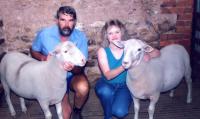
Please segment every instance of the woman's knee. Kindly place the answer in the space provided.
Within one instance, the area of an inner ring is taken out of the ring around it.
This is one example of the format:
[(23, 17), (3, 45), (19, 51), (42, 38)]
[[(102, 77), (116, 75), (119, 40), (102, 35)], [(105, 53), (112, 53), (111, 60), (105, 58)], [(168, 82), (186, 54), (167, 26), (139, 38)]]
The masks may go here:
[(101, 96), (105, 98), (107, 97), (108, 98), (113, 95), (113, 91), (111, 87), (106, 85), (96, 85), (95, 90), (96, 94), (99, 96)]
[(117, 117), (118, 118), (123, 118), (128, 114), (128, 110), (127, 109), (119, 108), (113, 108), (112, 111), (113, 115)]

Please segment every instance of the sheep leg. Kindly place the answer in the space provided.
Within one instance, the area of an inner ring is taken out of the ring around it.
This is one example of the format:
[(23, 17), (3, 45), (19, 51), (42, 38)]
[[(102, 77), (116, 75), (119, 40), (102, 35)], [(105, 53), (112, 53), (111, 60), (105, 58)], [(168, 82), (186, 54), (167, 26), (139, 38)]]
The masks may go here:
[(59, 104), (56, 104), (56, 108), (57, 114), (59, 119), (63, 119), (62, 110), (62, 108), (61, 103), (57, 103)]
[(49, 104), (48, 106), (47, 102), (43, 101), (39, 101), (39, 103), (45, 115), (45, 119), (52, 119), (52, 115), (49, 109)]
[(139, 112), (140, 104), (139, 99), (138, 99), (134, 97), (133, 96), (134, 107), (134, 111), (135, 115), (134, 113), (134, 119), (138, 119)]
[(169, 94), (170, 97), (174, 97), (174, 89), (172, 89)]
[(26, 113), (27, 109), (26, 107), (24, 98), (20, 97), (20, 104), (22, 111), (22, 112)]
[[(10, 97), (10, 90), (8, 86), (6, 81), (2, 79), (1, 81), (4, 89), (5, 97), (7, 103), (11, 114), (11, 116), (15, 117), (16, 116), (16, 112), (15, 111), (12, 103)], [(2, 78), (2, 77), (1, 76), (1, 78)]]
[(11, 115), (11, 116), (15, 117), (16, 116), (16, 112), (15, 111), (12, 103), (10, 97), (10, 90), (9, 92), (5, 92), (7, 93), (5, 94), (7, 103), (8, 104)]
[(191, 103), (192, 101), (192, 79), (190, 77), (186, 77), (185, 79), (186, 81), (188, 90), (187, 95), (187, 103)]
[(148, 110), (149, 115), (149, 119), (153, 119), (155, 108), (155, 106), (159, 98), (160, 94), (156, 94), (152, 96), (150, 96), (150, 104)]

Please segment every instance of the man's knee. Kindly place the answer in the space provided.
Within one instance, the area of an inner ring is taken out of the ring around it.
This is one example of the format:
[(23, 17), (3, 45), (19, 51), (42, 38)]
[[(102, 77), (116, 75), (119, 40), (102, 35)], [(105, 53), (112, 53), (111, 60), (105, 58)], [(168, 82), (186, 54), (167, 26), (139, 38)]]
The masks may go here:
[(61, 104), (62, 106), (62, 111), (64, 119), (69, 119), (70, 116), (72, 111), (71, 107), (69, 103), (68, 96), (66, 93), (63, 99)]
[(79, 83), (81, 84), (77, 85), (77, 90), (75, 91), (83, 95), (88, 94), (89, 90), (90, 89), (88, 84), (83, 83)]
[(75, 82), (74, 86), (73, 84), (74, 91), (81, 94), (81, 95), (85, 95), (89, 92), (90, 88), (88, 80), (86, 76), (84, 75), (78, 75), (77, 77), (76, 75), (74, 79), (73, 79)]

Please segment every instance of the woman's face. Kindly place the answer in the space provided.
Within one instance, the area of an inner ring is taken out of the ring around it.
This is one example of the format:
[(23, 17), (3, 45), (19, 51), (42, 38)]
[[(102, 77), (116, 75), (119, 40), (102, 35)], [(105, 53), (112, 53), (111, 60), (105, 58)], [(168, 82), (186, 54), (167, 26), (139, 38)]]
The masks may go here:
[(107, 32), (107, 36), (110, 43), (112, 43), (112, 41), (117, 40), (121, 40), (122, 33), (121, 32), (120, 28), (116, 26), (110, 26), (109, 28), (108, 26)]

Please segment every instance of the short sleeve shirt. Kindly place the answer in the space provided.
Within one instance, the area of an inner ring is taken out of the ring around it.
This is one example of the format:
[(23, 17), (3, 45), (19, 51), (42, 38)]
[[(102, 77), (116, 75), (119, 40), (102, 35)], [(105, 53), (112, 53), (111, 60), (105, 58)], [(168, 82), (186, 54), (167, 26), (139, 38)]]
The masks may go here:
[[(61, 42), (58, 27), (59, 26), (55, 25), (50, 27), (44, 28), (38, 32), (36, 37), (33, 42), (32, 46), (32, 50), (40, 52), (44, 55), (46, 55), (46, 56), (55, 49), (56, 46)], [(87, 59), (88, 55), (88, 48), (87, 41), (88, 41), (84, 33), (78, 30), (79, 29), (74, 29), (72, 33), (69, 38), (70, 41), (76, 44), (76, 45), (81, 51), (85, 56)]]
[[(32, 50), (34, 51), (41, 52), (42, 54), (47, 56), (48, 54), (54, 50), (57, 45), (61, 42), (60, 37), (60, 35), (59, 30), (57, 25), (52, 25), (54, 26), (47, 27), (40, 30), (37, 34), (37, 35), (34, 40), (32, 46)], [(83, 32), (79, 31), (78, 29), (74, 29), (72, 33), (69, 38), (70, 41), (76, 44), (76, 45), (85, 56), (87, 59), (88, 57), (88, 46), (87, 42), (88, 40)], [(69, 77), (69, 74), (68, 75)]]

